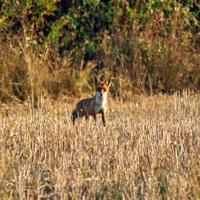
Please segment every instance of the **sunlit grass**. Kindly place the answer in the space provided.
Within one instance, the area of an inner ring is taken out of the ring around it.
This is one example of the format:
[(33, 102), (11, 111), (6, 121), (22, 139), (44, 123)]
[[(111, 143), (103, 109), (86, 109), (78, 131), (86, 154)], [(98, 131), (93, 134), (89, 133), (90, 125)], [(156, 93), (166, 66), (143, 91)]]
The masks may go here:
[(187, 90), (183, 94), (176, 93), (172, 96), (139, 97), (132, 103), (117, 103), (110, 100), (110, 109), (107, 120), (107, 126), (103, 128), (100, 117), (95, 124), (92, 118), (87, 123), (84, 119), (79, 121), (73, 126), (71, 120), (71, 113), (77, 101), (57, 102), (49, 102), (42, 99), (33, 105), (31, 101), (26, 105), (10, 106), (6, 117), (6, 109), (2, 105), (0, 119), (0, 199), (7, 199), (83, 199), (184, 199), (188, 198), (195, 199), (200, 199), (200, 124), (199, 120), (200, 110), (200, 95)]

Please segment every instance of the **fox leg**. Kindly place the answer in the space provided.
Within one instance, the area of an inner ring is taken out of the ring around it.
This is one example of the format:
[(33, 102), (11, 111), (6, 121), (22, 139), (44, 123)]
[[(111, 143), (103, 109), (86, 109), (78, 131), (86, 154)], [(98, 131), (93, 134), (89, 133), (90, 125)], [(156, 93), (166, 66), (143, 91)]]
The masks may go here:
[(106, 116), (106, 115), (103, 111), (102, 114), (102, 121), (105, 128), (106, 124), (106, 120), (105, 122)]
[(73, 124), (73, 126), (77, 117), (77, 113), (75, 109), (72, 114), (72, 118)]
[(88, 121), (89, 117), (90, 116), (86, 115), (85, 116), (86, 121)]
[(73, 112), (72, 116), (73, 124), (75, 123), (76, 118), (83, 118), (85, 115), (84, 111), (82, 110), (84, 109), (81, 109), (77, 111), (77, 110), (76, 108)]
[(95, 121), (96, 123), (96, 114), (93, 115)]

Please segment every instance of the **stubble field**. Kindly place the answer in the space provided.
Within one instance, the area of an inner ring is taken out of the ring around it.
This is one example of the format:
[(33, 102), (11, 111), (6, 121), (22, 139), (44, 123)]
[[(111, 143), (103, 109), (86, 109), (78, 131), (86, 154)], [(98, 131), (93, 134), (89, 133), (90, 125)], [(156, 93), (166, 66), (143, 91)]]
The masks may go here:
[(109, 112), (107, 118), (107, 126), (103, 127), (101, 123), (101, 117), (98, 117), (96, 125), (92, 119), (87, 122), (83, 120), (79, 121), (73, 126), (71, 122), (71, 113), (78, 100), (68, 100), (61, 102), (49, 102), (41, 98), (33, 107), (31, 100), (25, 105), (1, 106), (0, 121), (0, 199), (126, 199), (200, 199), (200, 94), (189, 90), (171, 96), (139, 97), (131, 102), (122, 103), (110, 100)]

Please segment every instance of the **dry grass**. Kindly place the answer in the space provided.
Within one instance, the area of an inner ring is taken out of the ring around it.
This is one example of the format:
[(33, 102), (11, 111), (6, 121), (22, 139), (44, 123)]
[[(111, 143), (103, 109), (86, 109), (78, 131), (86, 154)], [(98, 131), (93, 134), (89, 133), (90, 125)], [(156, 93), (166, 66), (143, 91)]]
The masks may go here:
[(200, 199), (200, 95), (186, 90), (181, 96), (178, 92), (173, 96), (140, 97), (132, 103), (116, 104), (111, 101), (110, 106), (110, 111), (107, 121), (107, 128), (102, 126), (100, 118), (95, 126), (92, 119), (86, 124), (85, 119), (73, 126), (70, 119), (72, 110), (75, 106), (76, 101), (49, 103), (43, 99), (38, 102), (37, 109), (33, 108), (32, 103), (21, 106), (9, 107), (8, 114), (6, 118), (4, 105), (1, 109), (0, 122), (0, 199)]

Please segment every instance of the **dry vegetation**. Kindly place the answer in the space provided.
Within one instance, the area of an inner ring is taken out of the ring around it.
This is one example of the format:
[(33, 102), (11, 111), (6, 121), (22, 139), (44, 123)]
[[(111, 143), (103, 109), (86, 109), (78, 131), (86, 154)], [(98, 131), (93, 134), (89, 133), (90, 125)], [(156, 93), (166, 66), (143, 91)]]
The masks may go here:
[(92, 119), (86, 124), (85, 120), (79, 121), (74, 127), (71, 122), (70, 116), (76, 102), (68, 100), (64, 103), (50, 103), (42, 98), (38, 103), (37, 108), (33, 107), (31, 101), (26, 105), (19, 105), (12, 108), (9, 105), (6, 113), (6, 107), (1, 107), (0, 126), (0, 199), (200, 199), (200, 124), (199, 120), (200, 110), (200, 95), (190, 91), (186, 91), (181, 94), (176, 92), (173, 96), (138, 97), (133, 103), (127, 102), (120, 104), (110, 100), (110, 111), (106, 128), (102, 127), (100, 118), (95, 125)]
[[(1, 48), (0, 59), (0, 199), (134, 199), (200, 199), (200, 94), (196, 91), (200, 90), (200, 24), (199, 5), (197, 1), (153, 1), (94, 1), (42, 0), (36, 1), (28, 0), (14, 2), (8, 1), (0, 1), (0, 44)], [(100, 118), (96, 124), (92, 119), (88, 122), (78, 121), (74, 127), (71, 121), (71, 113), (80, 97), (89, 96), (94, 93), (92, 85), (94, 75), (103, 80), (112, 76), (112, 85), (110, 92), (110, 109), (107, 121), (107, 127), (103, 128)], [(177, 92), (170, 96), (174, 91), (183, 91), (181, 94)], [(152, 95), (144, 98), (144, 94)], [(189, 87), (194, 90), (184, 90)], [(160, 92), (167, 94), (159, 96)], [(142, 95), (137, 98), (133, 95)]]
[(127, 1), (103, 0), (25, 0), (14, 3), (10, 0), (0, 1), (0, 102), (7, 103), (17, 99), (20, 103), (28, 100), (28, 96), (34, 96), (35, 102), (42, 92), (43, 96), (57, 100), (62, 94), (79, 98), (80, 92), (89, 95), (94, 91), (90, 86), (96, 75), (103, 80), (109, 77), (113, 77), (113, 86), (114, 90), (110, 91), (113, 97), (121, 96), (125, 99), (131, 99), (133, 94), (157, 94), (161, 92), (169, 94), (189, 88), (196, 90), (200, 90), (200, 3), (195, 0), (164, 0), (160, 1), (150, 0), (131, 0)]

